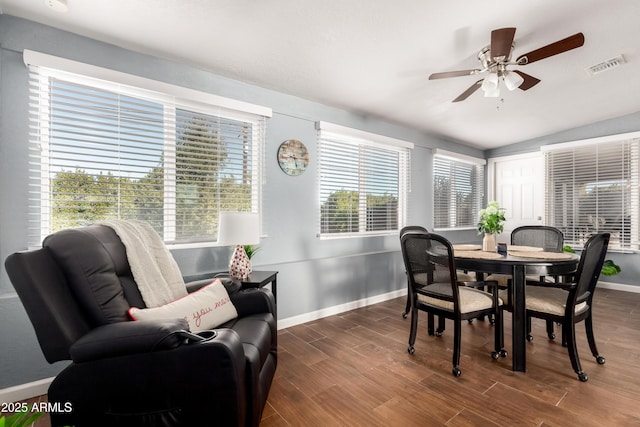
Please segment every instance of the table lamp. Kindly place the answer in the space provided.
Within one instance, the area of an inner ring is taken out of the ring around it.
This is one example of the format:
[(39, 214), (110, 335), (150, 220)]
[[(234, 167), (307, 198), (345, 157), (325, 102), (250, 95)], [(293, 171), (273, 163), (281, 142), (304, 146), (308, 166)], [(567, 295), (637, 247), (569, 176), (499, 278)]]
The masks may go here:
[(244, 245), (252, 245), (260, 243), (259, 226), (259, 214), (246, 212), (220, 212), (218, 226), (218, 245), (236, 246), (229, 263), (229, 273), (232, 278), (238, 280), (246, 279), (252, 271), (251, 262), (244, 249)]

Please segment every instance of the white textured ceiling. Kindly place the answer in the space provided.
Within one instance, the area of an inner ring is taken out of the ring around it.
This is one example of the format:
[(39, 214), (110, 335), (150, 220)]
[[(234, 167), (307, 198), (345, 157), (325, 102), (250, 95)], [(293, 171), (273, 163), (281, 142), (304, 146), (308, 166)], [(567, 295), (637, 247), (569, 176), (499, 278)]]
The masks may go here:
[[(60, 14), (46, 7), (43, 0), (0, 0), (1, 13), (28, 19), (136, 51), (192, 64), (217, 74), (344, 109), (381, 118), (479, 148), (493, 148), (640, 111), (640, 0), (480, 0), (252, 0), (68, 0), (68, 11)], [(470, 76), (428, 81), (429, 73), (478, 67), (476, 53), (489, 42), (491, 29), (516, 26), (514, 57), (581, 31), (586, 39), (583, 47), (519, 68), (543, 81), (528, 91), (503, 92), (501, 98), (484, 98), (479, 90), (462, 103), (450, 102), (480, 77)], [(628, 63), (593, 77), (584, 68), (622, 54)]]

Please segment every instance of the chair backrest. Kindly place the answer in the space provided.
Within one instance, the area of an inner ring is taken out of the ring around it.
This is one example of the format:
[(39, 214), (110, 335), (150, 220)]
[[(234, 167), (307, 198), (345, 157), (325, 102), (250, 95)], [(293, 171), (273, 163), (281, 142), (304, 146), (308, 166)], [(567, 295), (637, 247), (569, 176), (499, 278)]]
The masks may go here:
[[(409, 234), (427, 234), (428, 230), (425, 227), (416, 225), (411, 225), (403, 227), (400, 231), (399, 235), (401, 242), (404, 235)], [(418, 276), (413, 276), (417, 281), (421, 282), (426, 283), (426, 273), (427, 271), (426, 266), (423, 268), (417, 268), (417, 265), (414, 270)], [(404, 252), (404, 248), (400, 248), (403, 250)], [(405, 272), (409, 271), (405, 269)]]
[(418, 283), (414, 278), (420, 273), (427, 273), (426, 286), (430, 285), (436, 282), (441, 283), (449, 283), (452, 289), (451, 294), (454, 302), (459, 301), (456, 270), (453, 255), (453, 249), (451, 243), (445, 238), (439, 235), (432, 233), (407, 233), (402, 237), (401, 242), (403, 257), (409, 278), (410, 286), (413, 292), (416, 287), (422, 286), (426, 283)]
[(111, 228), (99, 224), (86, 227), (65, 230), (52, 234), (44, 240), (42, 249), (10, 255), (4, 263), (10, 279), (29, 316), (46, 359), (50, 362), (70, 359), (69, 350), (71, 345), (90, 330), (104, 324), (130, 320), (126, 312), (132, 306), (145, 307), (129, 266), (124, 245)]
[(549, 252), (563, 252), (564, 238), (562, 231), (554, 227), (537, 225), (529, 225), (518, 227), (512, 231), (511, 238), (511, 245), (540, 247)]
[(584, 246), (578, 266), (575, 274), (576, 290), (573, 305), (586, 301), (590, 306), (594, 291), (597, 284), (606, 255), (610, 237), (610, 233), (599, 233), (591, 236)]
[(130, 320), (127, 311), (131, 306), (146, 307), (134, 279), (128, 261), (126, 249), (117, 234), (112, 228), (102, 225), (93, 225), (85, 227), (63, 230), (46, 237), (42, 246), (48, 248), (65, 276), (73, 294), (77, 300), (90, 323), (94, 327), (110, 323)]
[(8, 256), (5, 262), (6, 271), (25, 309), (34, 328), (37, 338), (46, 360), (50, 363), (58, 361), (71, 359), (69, 352), (70, 346), (92, 329), (85, 317), (71, 292), (63, 272), (53, 258), (48, 248), (44, 248), (27, 252), (19, 252)]
[(425, 234), (429, 232), (425, 227), (416, 225), (410, 225), (403, 227), (400, 231), (399, 236), (401, 239), (403, 235), (407, 233), (420, 233)]

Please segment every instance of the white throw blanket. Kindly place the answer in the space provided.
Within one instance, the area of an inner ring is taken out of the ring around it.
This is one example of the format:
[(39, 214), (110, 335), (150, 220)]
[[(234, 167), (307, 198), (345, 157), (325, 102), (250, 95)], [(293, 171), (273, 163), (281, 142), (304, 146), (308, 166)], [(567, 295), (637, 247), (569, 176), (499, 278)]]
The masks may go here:
[(177, 264), (161, 238), (150, 225), (142, 221), (130, 220), (132, 221), (105, 221), (99, 223), (113, 229), (120, 238), (126, 249), (128, 259), (134, 279), (145, 303), (148, 308), (157, 307), (173, 301), (187, 295), (186, 286)]

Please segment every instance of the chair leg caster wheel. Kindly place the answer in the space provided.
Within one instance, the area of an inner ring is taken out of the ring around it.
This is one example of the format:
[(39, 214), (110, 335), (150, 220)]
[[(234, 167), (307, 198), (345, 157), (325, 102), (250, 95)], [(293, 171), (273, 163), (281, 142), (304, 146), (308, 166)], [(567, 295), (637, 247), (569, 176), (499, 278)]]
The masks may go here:
[(605, 358), (601, 356), (597, 356), (596, 359), (597, 363), (601, 365), (604, 364), (605, 364)]
[(473, 323), (473, 319), (468, 319), (468, 324), (472, 324)]
[(402, 315), (403, 319), (406, 319), (408, 315), (408, 314), (407, 312), (403, 312)]
[(458, 367), (454, 367), (452, 370), (452, 374), (456, 377), (459, 377), (461, 375), (461, 371)]
[(491, 355), (492, 359), (497, 360), (500, 358), (500, 352), (496, 351), (492, 352)]
[(533, 341), (533, 336), (530, 334), (528, 334), (526, 338), (527, 341), (529, 342)]
[(415, 352), (415, 348), (413, 346), (409, 346), (407, 351), (408, 351), (409, 354), (414, 354)]
[(506, 358), (508, 354), (509, 353), (505, 350), (503, 348), (500, 352), (500, 356), (503, 358)]
[(586, 373), (582, 372), (579, 372), (578, 375), (579, 380), (582, 382), (586, 382), (588, 381), (588, 377)]
[(548, 338), (551, 340), (554, 340), (556, 337), (555, 333), (550, 333), (552, 334), (548, 334)]
[(437, 330), (434, 335), (437, 337), (441, 337), (442, 335), (442, 331)]

